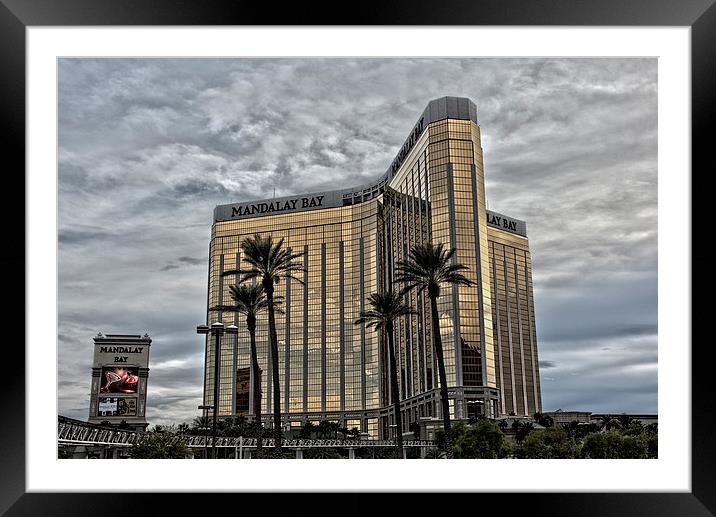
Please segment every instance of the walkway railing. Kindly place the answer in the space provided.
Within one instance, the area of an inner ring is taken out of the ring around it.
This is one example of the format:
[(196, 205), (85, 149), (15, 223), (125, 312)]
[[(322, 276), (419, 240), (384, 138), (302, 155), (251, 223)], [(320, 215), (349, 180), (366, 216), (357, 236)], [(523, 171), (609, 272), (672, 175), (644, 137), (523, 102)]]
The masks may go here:
[(130, 430), (122, 430), (105, 427), (67, 418), (62, 416), (58, 416), (58, 443), (68, 445), (72, 444), (81, 445), (105, 445), (130, 446), (142, 438), (142, 433)]
[[(58, 444), (65, 445), (104, 445), (124, 447), (130, 446), (141, 441), (145, 433), (129, 430), (120, 430), (59, 416), (58, 421)], [(336, 448), (355, 449), (369, 447), (395, 447), (394, 441), (390, 440), (323, 439), (286, 439), (281, 442), (283, 447), (289, 449)], [(256, 447), (256, 439), (240, 437), (217, 437), (215, 447), (252, 449)], [(177, 435), (177, 440), (183, 440), (188, 447), (196, 448), (212, 447), (212, 436), (196, 435)], [(404, 440), (403, 444), (405, 448), (419, 447), (424, 448), (430, 448), (435, 446), (435, 442), (428, 440)], [(271, 438), (265, 438), (262, 442), (263, 446), (267, 448), (273, 447), (275, 441)]]
[[(381, 447), (395, 447), (395, 442), (391, 440), (361, 440), (339, 439), (284, 439), (281, 447), (292, 449), (323, 448), (346, 448)], [(256, 448), (256, 439), (239, 437), (217, 437), (216, 447), (237, 448), (235, 447)], [(187, 437), (186, 446), (202, 448), (206, 445), (211, 446), (211, 437), (192, 435)], [(403, 447), (435, 447), (435, 442), (426, 440), (404, 440)], [(273, 447), (274, 441), (271, 437), (262, 440), (263, 447), (268, 448)]]

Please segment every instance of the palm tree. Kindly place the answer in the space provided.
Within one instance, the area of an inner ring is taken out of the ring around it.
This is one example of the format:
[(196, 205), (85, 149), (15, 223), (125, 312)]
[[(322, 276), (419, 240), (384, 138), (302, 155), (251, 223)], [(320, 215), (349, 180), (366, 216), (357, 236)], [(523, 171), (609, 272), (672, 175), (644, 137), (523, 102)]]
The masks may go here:
[(393, 281), (406, 284), (403, 293), (417, 288), (418, 293), (427, 290), (431, 309), (433, 342), (438, 365), (439, 378), (441, 386), (441, 405), (446, 442), (446, 450), (448, 457), (452, 457), (452, 445), (447, 383), (442, 344), (437, 303), (441, 290), (441, 284), (470, 286), (474, 284), (460, 272), (467, 269), (467, 266), (457, 263), (453, 263), (456, 249), (445, 250), (442, 243), (436, 246), (428, 242), (411, 247), (407, 260), (399, 261), (396, 268), (397, 275)]
[(617, 417), (617, 420), (619, 424), (622, 429), (626, 429), (632, 425), (633, 424), (637, 422), (634, 418), (624, 413), (623, 413)]
[(402, 301), (402, 294), (391, 291), (383, 293), (372, 293), (369, 298), (369, 310), (361, 312), (359, 318), (355, 321), (356, 325), (365, 323), (368, 328), (373, 328), (377, 331), (384, 331), (387, 336), (389, 355), (389, 366), (391, 382), (391, 396), (393, 401), (396, 430), (396, 438), (398, 458), (403, 458), (402, 423), (398, 385), (397, 369), (394, 346), (394, 321), (398, 318), (415, 312)]
[(601, 429), (605, 429), (608, 431), (614, 428), (620, 428), (620, 423), (616, 418), (611, 415), (607, 414), (600, 417), (600, 421), (599, 425)]
[(274, 292), (275, 286), (283, 278), (296, 280), (303, 285), (303, 281), (292, 275), (305, 269), (294, 260), (304, 253), (294, 253), (289, 249), (283, 248), (284, 238), (275, 243), (270, 233), (267, 237), (257, 234), (243, 239), (240, 246), (242, 251), (243, 259), (249, 264), (249, 268), (244, 270), (239, 269), (222, 273), (222, 275), (240, 274), (240, 283), (253, 279), (259, 280), (265, 292), (267, 304), (269, 335), (271, 350), (272, 367), (274, 439), (276, 451), (280, 453), (282, 436), (280, 407), (281, 401), (279, 379), (279, 364), (278, 341), (276, 329), (275, 314), (276, 310)]
[[(245, 316), (250, 339), (250, 351), (253, 373), (253, 405), (255, 413), (255, 419), (258, 429), (262, 428), (261, 405), (261, 391), (256, 341), (256, 325), (257, 315), (262, 312), (268, 310), (268, 301), (262, 284), (253, 286), (245, 285), (230, 285), (230, 294), (234, 304), (217, 306), (210, 309), (212, 311), (223, 311), (239, 313)], [(262, 456), (262, 439), (260, 431), (257, 435), (257, 458)]]

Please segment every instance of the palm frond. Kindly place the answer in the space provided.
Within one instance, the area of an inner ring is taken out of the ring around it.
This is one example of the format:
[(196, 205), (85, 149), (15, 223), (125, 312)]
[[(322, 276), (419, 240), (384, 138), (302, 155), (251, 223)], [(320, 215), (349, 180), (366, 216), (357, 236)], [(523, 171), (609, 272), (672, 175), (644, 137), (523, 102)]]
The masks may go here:
[(220, 276), (225, 277), (223, 276), (240, 275), (245, 274), (249, 270), (235, 269), (231, 269), (233, 270), (228, 270), (221, 272)]
[(209, 310), (222, 311), (228, 311), (237, 312), (242, 314), (255, 316), (259, 313), (267, 309), (268, 305), (264, 290), (262, 284), (252, 285), (241, 284), (239, 285), (230, 285), (229, 288), (231, 297), (235, 305), (219, 305)]
[(250, 267), (242, 271), (241, 283), (254, 278), (268, 279), (275, 284), (281, 283), (282, 279), (290, 278), (303, 285), (303, 280), (293, 274), (306, 271), (295, 259), (303, 256), (303, 252), (295, 253), (284, 247), (284, 237), (275, 242), (270, 234), (264, 237), (260, 234), (255, 234), (246, 238), (241, 242), (240, 246), (243, 252), (243, 259)]
[(415, 290), (419, 293), (427, 288), (429, 292), (439, 293), (439, 284), (461, 285), (470, 286), (475, 284), (460, 272), (468, 270), (468, 266), (458, 263), (453, 263), (457, 248), (445, 249), (442, 243), (436, 245), (426, 242), (412, 247), (408, 254), (407, 259), (397, 262), (394, 283), (404, 284), (404, 288), (400, 291), (404, 294), (409, 291)]
[(354, 321), (355, 325), (365, 324), (367, 328), (383, 329), (400, 317), (411, 314), (417, 313), (403, 302), (403, 294), (392, 291), (388, 291), (384, 293), (373, 293), (369, 296), (368, 303), (369, 309), (361, 312), (359, 318)]
[(215, 312), (237, 312), (242, 313), (242, 307), (235, 305), (218, 305), (209, 308), (208, 311)]

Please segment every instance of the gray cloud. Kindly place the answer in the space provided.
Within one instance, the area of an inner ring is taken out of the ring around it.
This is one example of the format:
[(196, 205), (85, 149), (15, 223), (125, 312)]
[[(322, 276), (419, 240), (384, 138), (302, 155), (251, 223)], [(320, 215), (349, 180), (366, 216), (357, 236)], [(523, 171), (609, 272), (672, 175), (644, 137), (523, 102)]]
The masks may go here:
[(179, 262), (184, 263), (190, 265), (204, 265), (206, 261), (205, 259), (182, 256), (177, 259)]
[(152, 345), (152, 368), (147, 412), (153, 424), (192, 419), (202, 394), (203, 343), (194, 327), (205, 319), (207, 250), (213, 207), (218, 204), (273, 196), (337, 188), (369, 182), (384, 172), (428, 100), (445, 95), (462, 95), (476, 100), (482, 133), (488, 207), (527, 221), (532, 251), (540, 358), (550, 377), (543, 376), (544, 409), (574, 408), (598, 411), (656, 411), (657, 255), (657, 68), (655, 59), (61, 59), (59, 63), (59, 325), (60, 413), (86, 419), (93, 338), (97, 331), (151, 333)]
[(189, 266), (205, 265), (206, 260), (202, 259), (183, 256), (177, 259), (178, 264), (176, 263), (169, 263), (165, 266), (161, 267), (159, 271), (168, 271), (173, 269), (177, 269)]

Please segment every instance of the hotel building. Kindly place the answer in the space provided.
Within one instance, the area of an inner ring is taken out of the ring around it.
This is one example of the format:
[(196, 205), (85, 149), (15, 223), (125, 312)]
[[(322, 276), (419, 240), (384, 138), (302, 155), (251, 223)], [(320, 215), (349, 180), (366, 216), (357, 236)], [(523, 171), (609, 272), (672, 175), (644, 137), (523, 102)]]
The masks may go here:
[[(397, 264), (414, 244), (429, 241), (457, 249), (456, 261), (469, 267), (465, 275), (475, 283), (470, 287), (443, 287), (438, 304), (452, 418), (464, 419), (481, 414), (492, 418), (503, 415), (531, 415), (541, 410), (541, 403), (530, 255), (525, 222), (486, 209), (482, 148), (476, 105), (467, 98), (444, 97), (429, 102), (384, 175), (373, 183), (355, 188), (216, 206), (209, 252), (208, 307), (231, 303), (229, 284), (237, 281), (237, 276), (221, 276), (221, 272), (243, 267), (239, 242), (254, 233), (270, 234), (294, 252), (302, 253), (303, 283), (288, 280), (277, 285), (276, 294), (284, 297), (285, 314), (277, 315), (282, 423), (285, 429), (301, 427), (306, 421), (334, 420), (378, 438), (391, 437), (392, 407), (387, 347), (378, 333), (354, 324), (371, 293), (391, 287)], [(440, 400), (436, 358), (433, 352), (430, 306), (426, 295), (413, 292), (405, 297), (417, 314), (396, 322), (395, 339), (404, 433), (417, 421), (430, 437), (431, 430), (440, 425)], [(223, 335), (220, 344), (219, 416), (254, 414), (248, 332), (240, 316), (207, 311), (207, 323), (219, 320), (239, 326), (239, 335)], [(272, 386), (266, 317), (260, 317), (257, 332), (264, 422), (271, 421)], [(214, 381), (214, 339), (209, 336), (206, 342), (204, 404), (213, 405)]]

